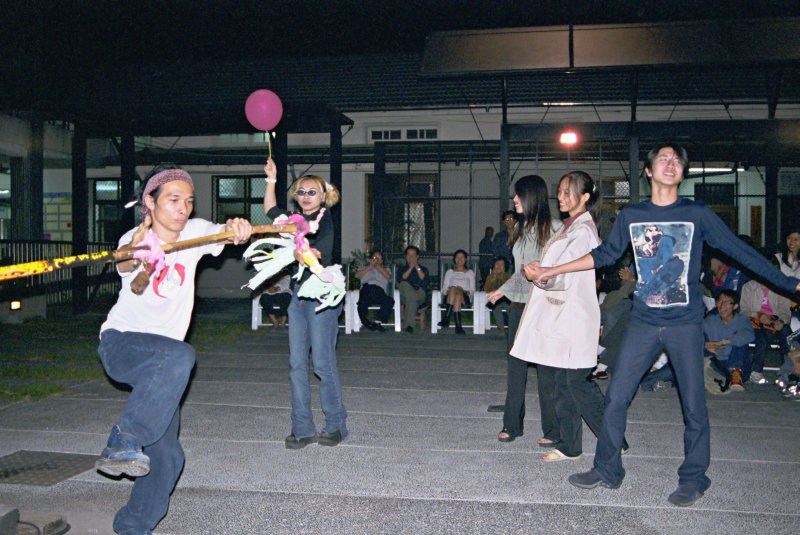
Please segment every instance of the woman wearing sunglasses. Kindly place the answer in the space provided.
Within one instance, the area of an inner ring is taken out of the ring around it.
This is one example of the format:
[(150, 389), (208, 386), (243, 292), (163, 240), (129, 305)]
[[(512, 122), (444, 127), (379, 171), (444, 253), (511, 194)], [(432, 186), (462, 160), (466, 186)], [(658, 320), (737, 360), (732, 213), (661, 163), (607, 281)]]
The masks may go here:
[[(288, 309), (290, 353), (290, 376), (292, 396), (292, 432), (285, 440), (285, 447), (289, 449), (299, 449), (315, 442), (327, 446), (336, 446), (349, 435), (346, 426), (346, 410), (342, 401), (342, 390), (338, 372), (335, 349), (338, 332), (338, 320), (342, 306), (328, 307), (317, 312), (318, 300), (299, 298), (297, 293), (300, 287), (311, 275), (310, 270), (306, 270), (302, 278), (296, 286)], [(318, 250), (322, 266), (332, 265), (334, 230), (332, 218), (326, 210), (340, 201), (339, 191), (332, 185), (317, 175), (306, 175), (297, 179), (290, 188), (290, 194), (299, 206), (301, 213), (307, 221), (318, 221), (317, 233), (307, 235), (311, 247)], [(322, 431), (318, 435), (311, 411), (308, 357), (311, 350), (314, 372), (320, 379), (320, 391), (321, 403), (326, 422)], [(263, 209), (273, 219), (283, 212), (277, 205), (275, 189), (277, 170), (273, 160), (269, 159), (264, 169), (267, 175)]]

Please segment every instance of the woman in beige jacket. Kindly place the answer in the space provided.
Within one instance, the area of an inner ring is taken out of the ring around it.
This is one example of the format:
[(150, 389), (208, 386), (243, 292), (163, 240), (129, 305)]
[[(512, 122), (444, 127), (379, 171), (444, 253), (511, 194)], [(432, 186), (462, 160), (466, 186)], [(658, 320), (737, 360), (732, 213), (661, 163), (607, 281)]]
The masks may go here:
[[(577, 459), (582, 455), (582, 416), (596, 435), (601, 431), (604, 399), (598, 385), (588, 378), (596, 364), (600, 322), (600, 313), (596, 290), (594, 269), (561, 275), (534, 289), (525, 308), (518, 333), (511, 353), (514, 357), (538, 364), (536, 373), (543, 374), (539, 384), (550, 385), (560, 432), (560, 440), (542, 459), (546, 462)], [(558, 196), (560, 210), (569, 214), (563, 225), (550, 239), (545, 247), (541, 262), (542, 266), (560, 265), (585, 255), (600, 243), (595, 222), (599, 216), (602, 205), (601, 193), (590, 176), (583, 171), (573, 171), (562, 177), (559, 185)]]

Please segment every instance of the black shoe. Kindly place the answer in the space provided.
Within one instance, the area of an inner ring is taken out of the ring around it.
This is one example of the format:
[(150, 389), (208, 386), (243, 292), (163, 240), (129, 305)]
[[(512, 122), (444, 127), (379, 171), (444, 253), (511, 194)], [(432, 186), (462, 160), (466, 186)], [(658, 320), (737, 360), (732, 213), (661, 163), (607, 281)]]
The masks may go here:
[(323, 431), (319, 436), (318, 443), (323, 446), (328, 446), (332, 447), (338, 445), (342, 440), (341, 431), (337, 431), (333, 433), (328, 433)]
[(376, 323), (367, 321), (368, 322), (362, 322), (365, 327), (369, 330), (372, 331), (376, 330)]
[(570, 475), (568, 479), (569, 483), (577, 487), (585, 489), (590, 489), (601, 486), (611, 489), (617, 489), (621, 485), (612, 485), (604, 481), (593, 469), (587, 472)]
[(455, 330), (456, 334), (461, 335), (462, 335), (466, 334), (463, 328), (462, 327), (462, 321), (461, 312), (457, 312), (454, 314), (455, 324)]
[(405, 328), (405, 332), (409, 334), (413, 334), (413, 327), (409, 326)]
[(488, 412), (500, 413), (504, 412), (505, 406), (504, 404), (500, 404), (496, 405), (489, 405), (487, 409)]
[(681, 507), (687, 507), (693, 505), (697, 500), (703, 496), (704, 494), (686, 485), (681, 485), (668, 497), (668, 501), (672, 504)]
[(449, 328), (450, 319), (453, 311), (453, 305), (447, 305), (442, 320), (438, 324), (439, 327), (444, 328)]
[(385, 329), (382, 324), (378, 322), (374, 322), (373, 325), (374, 330), (376, 330), (379, 332), (385, 332)]
[(318, 436), (317, 434), (307, 437), (297, 439), (292, 432), (285, 440), (285, 447), (288, 449), (301, 449), (310, 444), (314, 443), (318, 441)]

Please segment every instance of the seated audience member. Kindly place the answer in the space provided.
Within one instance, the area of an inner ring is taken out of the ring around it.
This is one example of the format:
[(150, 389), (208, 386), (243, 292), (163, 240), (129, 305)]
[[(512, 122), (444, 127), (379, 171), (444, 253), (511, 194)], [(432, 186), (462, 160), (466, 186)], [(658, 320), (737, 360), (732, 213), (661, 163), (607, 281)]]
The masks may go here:
[(263, 310), (267, 313), (273, 325), (275, 331), (282, 332), (287, 330), (288, 307), (291, 301), (292, 294), (290, 274), (282, 272), (277, 275), (273, 278), (274, 284), (268, 287), (265, 292), (261, 294), (259, 300)]
[(755, 336), (749, 316), (738, 314), (739, 302), (739, 294), (731, 289), (722, 289), (715, 300), (717, 314), (711, 313), (706, 316), (703, 322), (706, 355), (714, 355), (719, 362), (731, 372), (731, 379), (730, 386), (731, 390), (744, 390), (743, 383), (748, 380), (752, 366), (748, 344), (755, 340)]
[(466, 251), (459, 249), (454, 253), (453, 260), (455, 267), (447, 270), (443, 278), (442, 289), (443, 300), (446, 307), (444, 318), (439, 322), (439, 326), (445, 328), (449, 327), (450, 318), (453, 314), (455, 321), (455, 334), (466, 334), (462, 327), (461, 306), (469, 307), (475, 291), (475, 273), (466, 266), (467, 258)]
[[(796, 227), (786, 234), (785, 242), (780, 245), (778, 253), (775, 256), (779, 259), (781, 271), (786, 275), (800, 278), (800, 230)], [(795, 316), (800, 316), (800, 303), (793, 302), (791, 307), (792, 311)]]
[(414, 322), (418, 309), (425, 304), (427, 296), (428, 269), (419, 264), (419, 249), (415, 246), (408, 246), (405, 250), (406, 264), (397, 271), (396, 279), (403, 309), (403, 325), (406, 332), (413, 333)]
[(775, 256), (779, 259), (780, 263), (779, 267), (784, 274), (791, 276), (800, 277), (800, 229), (792, 229), (786, 236), (785, 243), (780, 244), (780, 250)]
[[(385, 331), (381, 323), (387, 323), (394, 305), (394, 299), (386, 293), (387, 282), (392, 278), (390, 272), (383, 267), (383, 260), (382, 253), (377, 250), (372, 252), (368, 265), (356, 272), (354, 276), (361, 281), (361, 285), (357, 307), (358, 314), (362, 324), (370, 330)], [(377, 321), (373, 322), (368, 319), (368, 307), (378, 305), (380, 308), (376, 315)]]
[[(791, 319), (790, 300), (774, 292), (766, 286), (755, 280), (750, 280), (743, 288), (740, 303), (741, 313), (750, 317), (755, 334), (755, 347), (752, 352), (752, 371), (750, 377), (753, 382), (763, 384), (767, 381), (763, 378), (763, 369), (770, 346), (774, 344), (779, 345), (782, 355), (788, 354), (786, 338), (791, 333), (788, 325)], [(773, 256), (771, 260), (778, 266), (779, 260)]]
[[(486, 279), (483, 289), (487, 294), (499, 289), (512, 275), (506, 271), (506, 260), (501, 257), (497, 257), (493, 264), (491, 273)], [(498, 329), (503, 332), (507, 326), (504, 317), (510, 305), (510, 301), (505, 297), (495, 303), (488, 306), (492, 311)]]

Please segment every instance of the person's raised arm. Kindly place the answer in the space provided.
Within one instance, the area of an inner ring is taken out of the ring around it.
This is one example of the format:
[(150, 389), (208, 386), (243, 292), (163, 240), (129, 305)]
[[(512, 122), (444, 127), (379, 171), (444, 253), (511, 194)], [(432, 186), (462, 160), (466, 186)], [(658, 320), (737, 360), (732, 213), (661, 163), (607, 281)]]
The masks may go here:
[(271, 209), (277, 205), (277, 200), (275, 190), (277, 179), (277, 169), (274, 161), (270, 158), (265, 165), (264, 169), (266, 176), (266, 185), (264, 199), (264, 210), (267, 214)]
[(388, 270), (384, 268), (384, 266), (380, 264), (376, 264), (375, 267), (387, 280), (391, 279), (391, 274)]

